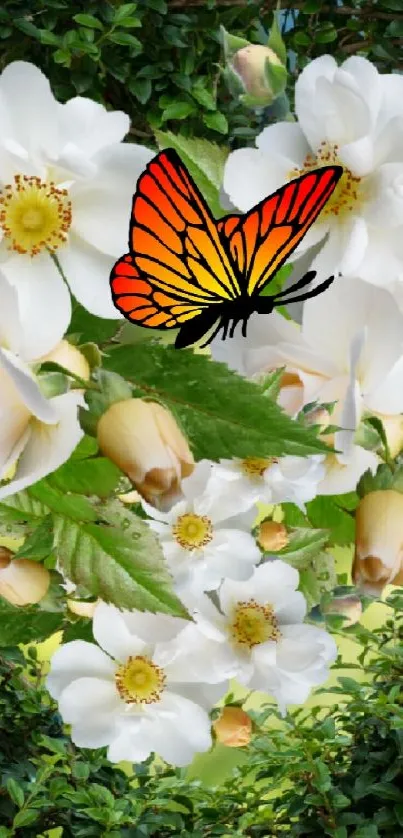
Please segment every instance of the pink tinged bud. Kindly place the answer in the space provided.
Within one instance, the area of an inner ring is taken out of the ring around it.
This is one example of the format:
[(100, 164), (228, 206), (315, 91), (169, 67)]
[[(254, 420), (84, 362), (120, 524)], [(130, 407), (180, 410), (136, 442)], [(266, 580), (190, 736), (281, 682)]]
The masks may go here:
[(260, 98), (269, 100), (273, 97), (273, 93), (268, 82), (265, 70), (267, 60), (273, 65), (281, 65), (281, 61), (273, 50), (266, 46), (258, 44), (251, 44), (242, 48), (235, 53), (232, 60), (232, 67), (241, 80), (246, 93), (255, 98)]
[(14, 606), (22, 606), (38, 603), (47, 593), (50, 582), (50, 573), (42, 564), (25, 559), (12, 559), (13, 554), (5, 548), (0, 547), (0, 595)]
[(143, 497), (151, 503), (176, 496), (180, 491), (181, 480), (192, 473), (194, 466), (194, 460), (187, 442), (175, 420), (168, 410), (157, 403), (144, 401), (140, 399), (128, 399), (113, 404), (103, 415), (98, 424), (97, 434), (100, 448), (129, 478)]
[(369, 493), (360, 502), (356, 511), (356, 538), (355, 553), (352, 573), (354, 582), (366, 593), (376, 596), (380, 595), (384, 587), (389, 584), (403, 585), (403, 494), (394, 490), (381, 490)]
[(252, 722), (249, 716), (242, 708), (234, 706), (225, 706), (219, 718), (213, 724), (213, 728), (218, 742), (228, 747), (245, 747), (250, 741), (252, 733)]
[(349, 627), (359, 622), (362, 614), (362, 606), (360, 598), (353, 595), (340, 598), (336, 598), (322, 609), (325, 614), (337, 614), (345, 617), (343, 627)]

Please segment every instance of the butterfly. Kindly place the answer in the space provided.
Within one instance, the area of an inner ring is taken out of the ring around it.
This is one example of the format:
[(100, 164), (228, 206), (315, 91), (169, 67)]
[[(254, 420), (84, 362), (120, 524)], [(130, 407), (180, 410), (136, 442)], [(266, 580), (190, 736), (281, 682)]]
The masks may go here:
[(179, 329), (175, 342), (175, 348), (188, 347), (204, 338), (206, 346), (222, 328), (224, 338), (233, 336), (237, 324), (242, 322), (242, 335), (246, 336), (247, 322), (252, 313), (271, 313), (275, 307), (310, 298), (326, 290), (334, 279), (330, 277), (313, 289), (295, 296), (287, 296), (309, 285), (317, 273), (312, 270), (287, 290), (267, 297), (261, 294), (310, 228), (332, 194), (343, 172), (341, 166), (327, 166), (306, 173), (282, 187), (244, 214), (230, 214), (217, 221), (213, 217), (204, 198), (175, 150), (167, 148), (150, 161), (139, 179), (133, 200), (129, 231), (129, 252), (117, 261), (112, 270), (110, 280), (113, 302), (125, 318), (138, 325), (153, 329)]

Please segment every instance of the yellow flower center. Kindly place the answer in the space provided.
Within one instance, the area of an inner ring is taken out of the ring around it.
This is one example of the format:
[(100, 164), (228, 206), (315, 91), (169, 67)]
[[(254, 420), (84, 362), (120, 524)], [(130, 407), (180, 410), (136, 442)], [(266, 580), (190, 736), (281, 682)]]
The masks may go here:
[[(334, 216), (341, 217), (352, 211), (356, 208), (363, 199), (362, 188), (362, 178), (353, 175), (351, 171), (345, 166), (343, 166), (343, 173), (332, 195), (321, 212), (320, 217)], [(339, 149), (337, 144), (332, 145), (322, 140), (316, 155), (308, 154), (304, 160), (302, 168), (296, 168), (289, 172), (289, 179), (293, 179), (302, 175), (313, 169), (328, 165), (342, 165), (338, 157)]]
[(247, 458), (241, 461), (241, 469), (244, 474), (248, 477), (252, 479), (261, 478), (266, 470), (275, 462), (274, 458)]
[(189, 550), (198, 549), (206, 546), (211, 541), (213, 534), (213, 530), (212, 523), (208, 517), (204, 516), (200, 516), (193, 513), (186, 513), (178, 518), (172, 529), (173, 534), (176, 540), (182, 548)]
[(129, 657), (126, 662), (117, 669), (115, 676), (116, 685), (121, 698), (128, 704), (151, 704), (159, 701), (165, 686), (166, 678), (162, 669), (152, 662), (149, 658), (142, 656), (137, 656), (133, 657)]
[(271, 640), (276, 642), (280, 637), (280, 633), (275, 615), (273, 609), (269, 604), (261, 605), (252, 599), (246, 602), (238, 602), (234, 610), (230, 627), (230, 632), (235, 645), (246, 647), (250, 649), (254, 646)]
[(72, 219), (71, 204), (67, 196), (67, 190), (57, 188), (53, 182), (43, 182), (37, 177), (32, 177), (16, 175), (13, 184), (6, 185), (0, 195), (0, 225), (8, 242), (8, 248), (22, 254), (28, 254), (32, 257), (44, 250), (54, 253), (66, 240)]

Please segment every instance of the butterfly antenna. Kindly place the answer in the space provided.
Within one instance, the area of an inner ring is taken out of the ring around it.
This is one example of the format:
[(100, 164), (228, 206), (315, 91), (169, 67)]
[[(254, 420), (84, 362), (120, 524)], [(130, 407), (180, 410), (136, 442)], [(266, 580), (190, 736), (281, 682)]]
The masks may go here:
[(334, 276), (332, 276), (320, 284), (315, 288), (303, 294), (287, 299), (277, 301), (275, 298), (273, 301), (273, 306), (287, 305), (296, 302), (305, 301), (314, 297), (325, 291), (332, 283), (334, 280)]
[(286, 296), (291, 292), (293, 292), (309, 285), (317, 275), (317, 271), (309, 271), (299, 280), (295, 284), (291, 286), (287, 289), (272, 296), (272, 300)]

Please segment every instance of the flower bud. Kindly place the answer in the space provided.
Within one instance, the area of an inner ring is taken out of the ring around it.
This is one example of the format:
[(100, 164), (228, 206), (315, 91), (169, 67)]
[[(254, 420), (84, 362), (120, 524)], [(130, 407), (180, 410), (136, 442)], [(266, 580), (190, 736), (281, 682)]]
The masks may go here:
[(252, 722), (248, 714), (240, 707), (228, 705), (224, 707), (220, 716), (213, 724), (213, 728), (218, 742), (228, 747), (241, 747), (246, 746), (250, 742), (252, 731)]
[(325, 606), (322, 608), (324, 614), (337, 614), (345, 617), (343, 627), (349, 627), (359, 622), (362, 614), (362, 606), (360, 598), (353, 595), (344, 597), (336, 598)]
[(129, 478), (144, 498), (151, 503), (171, 501), (179, 494), (181, 480), (192, 473), (194, 466), (194, 460), (186, 440), (173, 417), (166, 408), (155, 402), (147, 402), (140, 399), (128, 399), (111, 405), (99, 420), (97, 434), (100, 448)]
[(92, 602), (83, 601), (71, 599), (67, 599), (67, 605), (70, 611), (78, 616), (82, 617), (86, 617), (92, 619), (95, 609), (99, 601), (101, 600), (97, 599), (96, 601)]
[(50, 582), (50, 574), (43, 564), (25, 559), (12, 559), (13, 553), (1, 546), (0, 551), (0, 595), (14, 606), (21, 606), (38, 603), (47, 593)]
[(356, 538), (355, 553), (352, 572), (354, 582), (366, 593), (377, 596), (381, 594), (383, 587), (389, 584), (403, 585), (403, 494), (395, 490), (391, 489), (371, 492), (363, 497), (356, 510)]
[(90, 368), (87, 360), (83, 354), (73, 345), (64, 339), (41, 361), (51, 361), (58, 364), (74, 374), (85, 380), (89, 379), (90, 375)]
[(287, 529), (283, 524), (272, 521), (265, 521), (260, 525), (257, 539), (259, 544), (265, 552), (277, 552), (284, 548), (288, 543), (289, 539)]
[(403, 415), (384, 415), (378, 414), (378, 415), (382, 422), (384, 429), (391, 457), (394, 458), (403, 450)]
[(330, 416), (329, 411), (322, 407), (318, 407), (311, 410), (304, 415), (305, 423), (310, 426), (315, 425), (320, 426), (322, 431), (331, 424)]
[[(270, 83), (267, 69), (271, 66), (283, 67), (282, 63), (274, 51), (269, 47), (259, 44), (250, 44), (238, 50), (232, 58), (231, 68), (236, 74), (240, 80), (246, 94), (256, 100), (260, 100), (262, 105), (269, 105), (278, 94), (273, 89)], [(286, 72), (284, 67), (284, 78), (286, 78)]]

